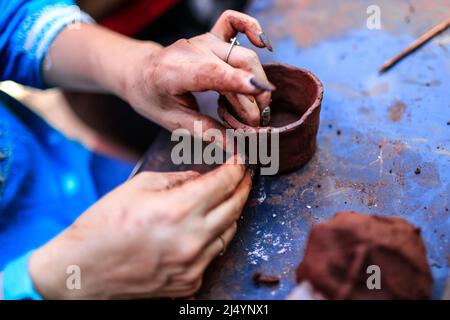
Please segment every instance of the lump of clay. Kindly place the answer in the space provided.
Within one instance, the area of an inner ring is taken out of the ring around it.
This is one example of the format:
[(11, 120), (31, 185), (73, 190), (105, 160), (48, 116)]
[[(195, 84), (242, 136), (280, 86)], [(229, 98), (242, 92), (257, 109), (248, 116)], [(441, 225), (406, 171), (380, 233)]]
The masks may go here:
[[(396, 217), (384, 217), (367, 215), (354, 212), (339, 212), (330, 221), (314, 226), (311, 231), (303, 260), (297, 270), (297, 282), (309, 281), (315, 289), (329, 299), (430, 299), (432, 286), (432, 276), (427, 261), (425, 246), (420, 236), (420, 229), (413, 226), (403, 219)], [(368, 278), (375, 273), (367, 270), (370, 265), (379, 266), (381, 289), (367, 287)]]

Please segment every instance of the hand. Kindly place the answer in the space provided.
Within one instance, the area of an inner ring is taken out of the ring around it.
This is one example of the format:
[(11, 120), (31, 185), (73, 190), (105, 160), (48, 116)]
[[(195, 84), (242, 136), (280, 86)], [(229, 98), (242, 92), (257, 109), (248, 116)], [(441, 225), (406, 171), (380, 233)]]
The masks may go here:
[[(74, 224), (31, 256), (29, 268), (35, 287), (44, 298), (53, 299), (83, 298), (87, 299), (123, 298), (185, 297), (193, 294), (201, 287), (203, 271), (224, 247), (219, 235), (229, 244), (236, 230), (236, 222), (246, 201), (251, 185), (251, 175), (241, 164), (226, 164), (213, 171), (202, 176), (195, 172), (163, 173), (142, 172), (101, 199), (76, 220)], [(71, 265), (78, 265), (81, 271), (81, 290), (68, 290), (66, 286), (66, 268)]]
[(230, 46), (229, 40), (239, 32), (243, 32), (255, 46), (262, 47), (267, 45), (260, 38), (262, 30), (259, 24), (254, 18), (235, 11), (226, 11), (218, 20), (216, 24), (209, 33), (186, 40), (182, 39), (166, 48), (148, 53), (132, 63), (127, 73), (128, 83), (124, 95), (131, 105), (140, 113), (171, 131), (181, 127), (187, 129), (194, 135), (193, 128), (194, 121), (203, 121), (203, 129), (220, 128), (219, 124), (213, 120), (199, 113), (197, 104), (191, 92), (212, 90), (225, 94), (235, 108), (236, 112), (244, 122), (258, 127), (260, 119), (260, 111), (269, 104), (274, 86), (269, 83), (257, 56), (252, 50), (237, 46), (233, 48), (227, 64), (225, 60)]

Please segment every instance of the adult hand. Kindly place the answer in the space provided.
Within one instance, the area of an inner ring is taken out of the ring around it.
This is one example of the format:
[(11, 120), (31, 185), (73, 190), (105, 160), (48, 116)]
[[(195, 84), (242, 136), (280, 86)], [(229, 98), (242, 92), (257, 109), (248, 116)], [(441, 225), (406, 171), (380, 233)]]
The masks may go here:
[(227, 62), (225, 62), (230, 45), (230, 39), (242, 31), (255, 46), (260, 47), (270, 46), (257, 20), (247, 15), (234, 11), (225, 11), (210, 32), (190, 39), (182, 39), (167, 47), (146, 54), (130, 65), (126, 76), (128, 84), (123, 95), (139, 113), (172, 131), (181, 127), (187, 129), (194, 135), (193, 126), (194, 121), (202, 121), (203, 129), (216, 128), (221, 128), (215, 121), (199, 113), (197, 104), (191, 93), (212, 90), (225, 94), (233, 105), (238, 116), (245, 122), (258, 127), (260, 119), (260, 111), (270, 103), (271, 95), (274, 86), (269, 83), (256, 53), (249, 49), (237, 46), (234, 47)]
[(55, 39), (46, 55), (43, 71), (45, 82), (49, 85), (78, 90), (84, 90), (114, 93), (126, 100), (140, 113), (170, 130), (183, 127), (192, 131), (194, 120), (202, 120), (204, 128), (215, 127), (220, 129), (219, 124), (198, 112), (198, 106), (190, 92), (213, 90), (225, 94), (232, 104), (241, 120), (253, 126), (259, 125), (260, 111), (269, 104), (273, 87), (268, 81), (256, 53), (252, 50), (237, 46), (233, 47), (227, 61), (227, 54), (230, 48), (230, 39), (240, 32), (244, 33), (255, 46), (273, 49), (257, 20), (247, 15), (229, 10), (224, 12), (210, 32), (190, 39), (183, 39), (165, 48), (151, 41), (137, 41), (96, 25), (81, 24), (77, 29), (65, 28)]
[[(251, 188), (251, 174), (241, 164), (225, 164), (217, 169), (202, 176), (195, 172), (163, 173), (142, 172), (101, 199), (76, 220), (74, 224), (31, 256), (29, 267), (35, 287), (44, 298), (53, 299), (81, 298), (86, 299), (176, 297), (190, 296), (200, 288), (204, 271), (209, 264), (224, 248), (220, 236), (227, 245), (236, 232), (236, 224)], [(81, 273), (81, 290), (70, 290), (66, 288), (67, 268), (73, 265), (79, 266)]]

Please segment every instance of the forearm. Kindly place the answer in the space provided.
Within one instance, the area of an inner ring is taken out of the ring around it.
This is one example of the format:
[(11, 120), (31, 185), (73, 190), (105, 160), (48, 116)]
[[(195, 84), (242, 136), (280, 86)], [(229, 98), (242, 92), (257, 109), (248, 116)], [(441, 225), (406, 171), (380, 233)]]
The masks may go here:
[(65, 28), (56, 38), (47, 54), (43, 69), (45, 82), (49, 85), (82, 90), (109, 92), (123, 97), (124, 89), (131, 64), (136, 63), (140, 57), (149, 56), (161, 47), (155, 43), (135, 40), (121, 35), (96, 25), (81, 24), (79, 29)]

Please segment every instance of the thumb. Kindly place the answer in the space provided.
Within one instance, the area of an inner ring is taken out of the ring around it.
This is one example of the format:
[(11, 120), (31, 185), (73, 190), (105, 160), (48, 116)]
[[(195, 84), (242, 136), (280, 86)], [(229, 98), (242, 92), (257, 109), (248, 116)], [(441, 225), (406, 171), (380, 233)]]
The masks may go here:
[(251, 126), (255, 127), (259, 126), (260, 122), (260, 112), (257, 102), (256, 104), (256, 99), (252, 96), (248, 95), (236, 94), (229, 93), (224, 95), (230, 103), (240, 120)]

